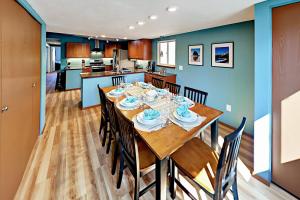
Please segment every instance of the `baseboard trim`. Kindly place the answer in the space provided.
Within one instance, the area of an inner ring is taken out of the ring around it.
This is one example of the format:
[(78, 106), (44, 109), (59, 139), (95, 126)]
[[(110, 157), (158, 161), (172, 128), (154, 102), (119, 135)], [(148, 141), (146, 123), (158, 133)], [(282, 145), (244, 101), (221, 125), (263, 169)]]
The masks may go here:
[(80, 90), (82, 88), (73, 88), (71, 89), (65, 89), (65, 91)]
[(92, 108), (98, 107), (102, 104), (98, 104), (96, 105), (85, 107), (83, 108), (81, 105), (81, 110), (84, 110)]

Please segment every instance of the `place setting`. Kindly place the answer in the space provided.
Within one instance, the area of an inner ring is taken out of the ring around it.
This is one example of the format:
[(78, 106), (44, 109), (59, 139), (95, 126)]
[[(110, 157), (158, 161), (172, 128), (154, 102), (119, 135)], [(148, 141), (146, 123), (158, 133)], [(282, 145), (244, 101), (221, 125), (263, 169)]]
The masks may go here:
[(134, 110), (140, 107), (140, 104), (141, 102), (137, 97), (133, 96), (126, 96), (126, 97), (116, 104), (117, 108), (121, 109), (122, 110)]
[(156, 131), (166, 126), (166, 121), (161, 114), (161, 112), (155, 109), (153, 109), (149, 108), (151, 109), (146, 109), (135, 116), (134, 116), (132, 120), (136, 129), (146, 132), (151, 132)]
[(107, 96), (110, 97), (115, 98), (119, 97), (123, 95), (125, 91), (125, 88), (119, 87), (116, 88), (107, 93)]
[(195, 102), (194, 102), (188, 98), (183, 96), (175, 96), (174, 99), (175, 102), (180, 105), (186, 105), (190, 108), (194, 106), (195, 106)]
[(195, 127), (200, 125), (206, 118), (207, 117), (203, 117), (194, 112), (190, 110), (188, 104), (181, 104), (183, 105), (179, 105), (169, 116), (169, 119), (175, 124), (176, 124), (181, 127), (187, 131), (189, 131)]

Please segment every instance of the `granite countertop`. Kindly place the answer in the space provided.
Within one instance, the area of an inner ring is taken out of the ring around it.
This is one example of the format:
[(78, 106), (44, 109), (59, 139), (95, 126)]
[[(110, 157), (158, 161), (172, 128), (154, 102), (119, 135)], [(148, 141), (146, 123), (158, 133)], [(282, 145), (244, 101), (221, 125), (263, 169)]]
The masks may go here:
[(90, 72), (82, 73), (80, 74), (82, 79), (89, 78), (102, 77), (113, 76), (124, 75), (128, 74), (143, 73), (146, 71), (142, 69), (137, 69), (131, 72), (122, 73), (118, 72), (109, 71), (101, 72)]
[(128, 74), (143, 73), (151, 74), (160, 76), (164, 77), (171, 76), (176, 76), (176, 74), (168, 73), (150, 72), (149, 72), (144, 69), (135, 69), (134, 71), (130, 72), (125, 72), (125, 73), (109, 71), (101, 72), (88, 72), (82, 73), (80, 74), (82, 79), (89, 78), (102, 77), (113, 76), (124, 75)]

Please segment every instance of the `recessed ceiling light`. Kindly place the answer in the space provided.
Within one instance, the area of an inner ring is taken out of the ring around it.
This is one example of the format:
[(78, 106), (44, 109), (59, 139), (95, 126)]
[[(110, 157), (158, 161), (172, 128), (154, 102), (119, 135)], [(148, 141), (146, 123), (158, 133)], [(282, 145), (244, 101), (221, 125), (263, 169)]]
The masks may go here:
[(116, 37), (116, 41), (119, 41), (118, 37), (117, 39)]
[(101, 37), (105, 38), (106, 36), (105, 35), (101, 35)]
[(157, 16), (156, 15), (153, 15), (149, 16), (149, 19), (154, 20), (158, 19), (157, 18)]
[(135, 29), (135, 27), (133, 26), (129, 26), (130, 31), (131, 30)]
[(145, 24), (146, 23), (142, 21), (138, 21), (137, 24), (141, 26)]
[(175, 12), (177, 9), (177, 7), (173, 6), (170, 7), (169, 8), (168, 6), (167, 11), (171, 12)]
[(125, 40), (127, 40), (127, 37), (122, 38)]

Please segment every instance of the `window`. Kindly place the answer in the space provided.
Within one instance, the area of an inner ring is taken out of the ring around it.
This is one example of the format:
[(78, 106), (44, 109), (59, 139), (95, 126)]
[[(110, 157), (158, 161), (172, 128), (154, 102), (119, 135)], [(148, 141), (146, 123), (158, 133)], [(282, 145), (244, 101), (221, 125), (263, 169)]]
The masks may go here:
[(158, 47), (157, 45), (158, 51), (158, 59), (157, 61), (158, 65), (162, 65), (175, 67), (175, 56), (176, 42), (175, 40), (172, 40), (168, 41), (162, 41), (158, 42)]

